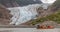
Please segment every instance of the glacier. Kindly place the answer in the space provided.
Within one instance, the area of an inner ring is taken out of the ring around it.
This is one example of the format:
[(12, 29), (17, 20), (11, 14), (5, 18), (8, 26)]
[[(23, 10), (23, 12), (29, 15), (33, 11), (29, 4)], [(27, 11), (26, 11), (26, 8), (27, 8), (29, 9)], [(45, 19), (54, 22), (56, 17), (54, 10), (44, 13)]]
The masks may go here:
[(13, 24), (18, 25), (26, 22), (32, 19), (36, 19), (36, 18), (38, 15), (37, 9), (40, 7), (44, 8), (42, 9), (47, 9), (49, 5), (50, 6), (52, 4), (43, 3), (41, 4), (32, 4), (21, 7), (16, 7), (6, 8), (11, 11), (10, 14), (14, 16), (9, 20), (13, 21), (9, 24)]
[(38, 16), (37, 9), (42, 5), (37, 4), (31, 5), (30, 5), (22, 7), (19, 7), (7, 8), (8, 9), (12, 12), (9, 13), (14, 16), (9, 20), (11, 20), (13, 21), (9, 24), (13, 24), (18, 25), (26, 22), (32, 19), (36, 19), (37, 14)]

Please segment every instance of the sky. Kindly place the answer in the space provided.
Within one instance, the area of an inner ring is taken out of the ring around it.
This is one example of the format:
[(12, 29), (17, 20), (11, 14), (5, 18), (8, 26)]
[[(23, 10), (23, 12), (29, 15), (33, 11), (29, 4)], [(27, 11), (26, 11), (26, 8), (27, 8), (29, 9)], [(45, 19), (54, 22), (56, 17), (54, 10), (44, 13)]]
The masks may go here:
[(40, 0), (44, 3), (53, 3), (57, 0)]

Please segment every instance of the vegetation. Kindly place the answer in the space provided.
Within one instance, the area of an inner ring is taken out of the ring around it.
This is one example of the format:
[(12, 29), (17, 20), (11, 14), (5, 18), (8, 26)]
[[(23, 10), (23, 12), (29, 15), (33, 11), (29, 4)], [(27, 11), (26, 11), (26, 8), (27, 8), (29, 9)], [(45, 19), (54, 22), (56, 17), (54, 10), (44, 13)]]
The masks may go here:
[(56, 0), (56, 3), (55, 1), (54, 6), (58, 6), (59, 8), (60, 4), (60, 0)]
[(57, 10), (60, 8), (60, 0), (58, 0), (51, 6), (56, 8), (53, 9), (58, 9), (56, 10), (57, 12), (48, 16), (40, 18), (37, 19), (32, 21), (31, 24), (34, 25), (38, 23), (40, 23), (46, 21), (46, 20), (58, 22), (56, 23), (60, 24), (60, 10)]
[[(55, 13), (45, 17), (39, 18), (35, 20), (32, 20), (31, 24), (34, 25), (38, 23), (39, 23), (49, 20), (50, 21), (54, 21), (60, 24), (60, 10)], [(58, 0), (51, 6), (53, 7), (57, 7), (54, 9), (58, 9), (60, 6), (60, 0)], [(21, 1), (22, 4), (22, 1), (20, 0), (15, 0), (21, 5), (20, 2)], [(25, 3), (29, 4), (26, 2), (25, 2)], [(24, 1), (25, 1), (26, 0), (24, 0)]]
[(60, 24), (60, 10), (55, 13), (48, 16), (37, 19), (31, 22), (33, 23), (30, 24), (34, 25), (38, 23), (39, 23), (49, 20), (50, 21), (54, 21)]
[(57, 7), (54, 9), (60, 8), (60, 0), (56, 0), (56, 1), (53, 5), (53, 7)]

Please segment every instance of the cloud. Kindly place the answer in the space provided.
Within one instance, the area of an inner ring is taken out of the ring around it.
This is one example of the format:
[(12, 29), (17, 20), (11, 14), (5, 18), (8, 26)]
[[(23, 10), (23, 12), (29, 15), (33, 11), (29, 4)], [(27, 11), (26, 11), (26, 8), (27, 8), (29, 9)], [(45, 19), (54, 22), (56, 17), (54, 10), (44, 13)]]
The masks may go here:
[(53, 3), (57, 0), (40, 0), (44, 3)]

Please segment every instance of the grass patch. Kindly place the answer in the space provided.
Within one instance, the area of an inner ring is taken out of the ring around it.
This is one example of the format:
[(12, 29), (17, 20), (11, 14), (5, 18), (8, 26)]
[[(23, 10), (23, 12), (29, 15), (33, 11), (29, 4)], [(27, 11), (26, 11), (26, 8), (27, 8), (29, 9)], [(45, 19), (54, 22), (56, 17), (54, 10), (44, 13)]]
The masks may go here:
[(37, 19), (32, 21), (31, 24), (34, 25), (38, 23), (39, 23), (43, 22), (47, 20), (58, 22), (56, 23), (60, 24), (60, 10), (55, 13), (48, 16)]

